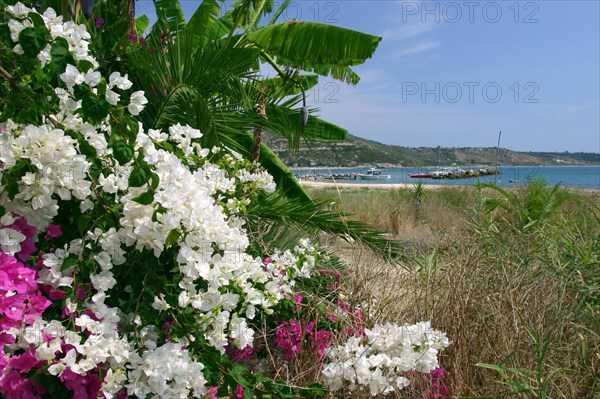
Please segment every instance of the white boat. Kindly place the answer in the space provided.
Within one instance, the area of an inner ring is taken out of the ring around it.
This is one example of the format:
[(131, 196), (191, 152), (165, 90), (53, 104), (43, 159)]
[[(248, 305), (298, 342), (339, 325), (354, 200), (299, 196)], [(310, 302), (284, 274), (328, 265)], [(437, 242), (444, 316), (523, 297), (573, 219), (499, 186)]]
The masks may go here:
[(382, 174), (381, 171), (375, 168), (369, 168), (367, 172), (365, 173), (357, 173), (360, 178), (360, 179), (367, 180), (387, 180), (391, 179), (391, 175), (386, 174)]

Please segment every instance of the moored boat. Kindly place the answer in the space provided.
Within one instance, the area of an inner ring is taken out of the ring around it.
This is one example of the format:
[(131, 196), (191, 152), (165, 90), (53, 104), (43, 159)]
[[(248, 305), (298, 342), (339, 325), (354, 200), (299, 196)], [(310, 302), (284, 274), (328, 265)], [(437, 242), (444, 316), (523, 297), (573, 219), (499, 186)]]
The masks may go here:
[(391, 179), (391, 175), (387, 174), (382, 174), (380, 170), (375, 168), (369, 168), (367, 172), (365, 173), (359, 173), (357, 174), (361, 179), (366, 180), (387, 180)]

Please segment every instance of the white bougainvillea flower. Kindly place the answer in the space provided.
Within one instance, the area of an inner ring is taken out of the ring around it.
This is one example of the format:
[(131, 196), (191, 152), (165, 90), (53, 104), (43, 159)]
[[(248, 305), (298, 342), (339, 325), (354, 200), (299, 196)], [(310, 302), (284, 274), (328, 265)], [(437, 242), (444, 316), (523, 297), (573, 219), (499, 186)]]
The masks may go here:
[(84, 77), (78, 69), (74, 66), (70, 64), (67, 64), (65, 72), (59, 75), (60, 79), (70, 88), (76, 85), (78, 85), (84, 82)]
[(90, 68), (86, 74), (85, 74), (84, 78), (84, 82), (90, 86), (90, 87), (94, 87), (98, 85), (99, 84), (101, 79), (101, 75), (100, 72), (95, 71), (91, 69)]
[(127, 75), (122, 76), (119, 72), (113, 72), (109, 77), (109, 82), (108, 86), (111, 88), (115, 86), (120, 89), (123, 90), (127, 90), (131, 88), (133, 84), (128, 78)]
[(22, 18), (22, 17), (26, 17), (28, 13), (33, 12), (34, 10), (25, 6), (23, 3), (19, 2), (12, 6), (8, 6), (6, 7), (6, 11), (14, 15), (14, 16)]
[(117, 93), (109, 89), (107, 89), (105, 94), (105, 98), (108, 103), (112, 105), (117, 105), (120, 99), (120, 95)]
[(136, 116), (143, 110), (145, 105), (149, 102), (144, 95), (144, 91), (137, 91), (131, 94), (130, 100), (130, 104), (128, 105), (128, 109), (131, 115)]

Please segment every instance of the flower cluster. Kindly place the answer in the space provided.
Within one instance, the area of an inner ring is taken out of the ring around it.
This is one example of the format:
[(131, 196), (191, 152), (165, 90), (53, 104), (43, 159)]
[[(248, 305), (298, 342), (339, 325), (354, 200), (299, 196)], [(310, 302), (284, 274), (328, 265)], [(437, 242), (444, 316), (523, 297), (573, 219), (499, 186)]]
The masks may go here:
[(428, 399), (449, 399), (450, 396), (449, 393), (447, 377), (445, 370), (441, 366), (434, 369), (430, 371), (431, 383), (431, 387), (427, 390), (425, 394)]
[[(41, 91), (49, 106), (35, 123), (19, 121), (19, 115), (0, 124), (0, 390), (5, 398), (39, 398), (49, 392), (56, 396), (122, 398), (217, 396), (213, 385), (221, 384), (224, 378), (210, 362), (216, 358), (240, 361), (252, 356), (256, 320), (273, 314), (278, 305), (291, 302), (302, 306), (296, 288), (314, 276), (321, 252), (307, 240), (302, 240), (293, 248), (265, 257), (250, 241), (243, 210), (264, 191), (271, 192), (276, 188), (271, 175), (227, 148), (202, 148), (200, 130), (178, 124), (163, 130), (145, 129), (136, 119), (148, 102), (143, 91), (136, 91), (128, 76), (115, 71), (106, 78), (98, 70), (98, 64), (88, 50), (90, 37), (84, 26), (64, 21), (50, 7), (42, 14), (19, 3), (6, 9), (12, 52), (19, 62), (34, 60), (34, 64), (22, 62), (24, 72), (46, 81), (30, 85), (28, 89)], [(339, 315), (361, 321), (346, 346), (328, 349), (334, 334), (317, 328), (317, 323), (293, 320), (278, 327), (276, 342), (290, 359), (307, 343), (320, 361), (327, 354), (332, 362), (322, 370), (332, 389), (343, 384), (365, 385), (368, 372), (380, 369), (377, 384), (396, 381), (398, 372), (413, 369), (426, 372), (437, 365), (436, 351), (448, 343), (425, 327), (418, 331), (386, 324), (363, 332), (363, 318), (342, 301), (337, 304)], [(359, 350), (369, 351), (366, 372), (361, 368), (361, 379), (350, 380), (347, 372), (334, 366), (360, 360)], [(244, 387), (229, 383), (231, 395), (244, 397)]]
[[(39, 125), (5, 122), (0, 148), (1, 176), (6, 184), (0, 192), (2, 202), (0, 226), (3, 343), (1, 361), (0, 384), (19, 388), (1, 390), (10, 397), (41, 394), (36, 384), (20, 382), (31, 368), (47, 365), (47, 375), (56, 377), (75, 397), (132, 395), (137, 396), (179, 397), (204, 395), (203, 364), (187, 348), (202, 341), (224, 353), (227, 345), (251, 353), (254, 331), (249, 323), (258, 309), (267, 312), (284, 297), (291, 296), (295, 278), (278, 270), (295, 269), (308, 278), (315, 250), (307, 242), (277, 261), (277, 273), (248, 251), (249, 240), (235, 206), (228, 206), (245, 183), (271, 192), (275, 186), (270, 175), (243, 162), (237, 154), (223, 153), (219, 165), (208, 160), (209, 151), (200, 147), (201, 132), (188, 126), (174, 125), (166, 132), (155, 130), (144, 132), (139, 123), (132, 142), (116, 135), (109, 119), (118, 117), (120, 109), (127, 109), (133, 117), (139, 114), (147, 102), (142, 91), (128, 94), (133, 82), (116, 71), (106, 80), (96, 69), (97, 61), (87, 52), (89, 35), (82, 26), (64, 22), (49, 7), (41, 17), (52, 39), (36, 56), (43, 70), (53, 61), (48, 50), (65, 38), (76, 64), (65, 64), (55, 89), (55, 112)], [(141, 307), (146, 313), (140, 317), (138, 300), (127, 302), (121, 294), (137, 298), (127, 280), (117, 278), (149, 255), (173, 263), (175, 289), (156, 293), (153, 303)], [(24, 57), (19, 41), (23, 30), (34, 25), (36, 11), (19, 4), (5, 9), (15, 17), (8, 22), (16, 53)], [(63, 216), (66, 205), (76, 219), (61, 228), (82, 233), (48, 252), (38, 254), (34, 244), (37, 240), (58, 238), (61, 225), (50, 224)], [(171, 329), (163, 344), (151, 321), (174, 319), (186, 313), (189, 325)], [(106, 108), (106, 118), (86, 114), (85, 104), (89, 100)], [(43, 319), (45, 308), (59, 309), (64, 319)], [(18, 262), (13, 255), (25, 261), (34, 254), (37, 269)], [(54, 303), (40, 293), (38, 286), (45, 287)], [(22, 367), (24, 353), (33, 361)], [(93, 157), (100, 161), (92, 172)], [(164, 370), (165, 358), (169, 364), (169, 373)]]
[(39, 317), (50, 304), (49, 300), (41, 294), (36, 279), (36, 271), (24, 265), (12, 256), (0, 251), (0, 331), (5, 332), (14, 329), (18, 330), (25, 324), (30, 324)]
[(389, 393), (397, 389), (401, 389), (409, 385), (409, 381), (403, 374), (413, 370), (425, 373), (429, 373), (438, 366), (437, 354), (442, 349), (448, 346), (449, 342), (444, 333), (432, 329), (430, 322), (424, 322), (414, 325), (401, 325), (390, 323), (375, 326), (371, 329), (365, 329), (365, 335), (362, 339), (357, 337), (350, 337), (344, 345), (330, 348), (326, 352), (329, 362), (322, 368), (322, 374), (331, 391), (340, 390), (346, 384), (351, 391), (361, 387), (368, 389), (372, 395)]
[(323, 330), (317, 330), (315, 321), (308, 322), (304, 320), (298, 322), (292, 318), (290, 321), (281, 323), (276, 329), (274, 342), (283, 352), (284, 356), (287, 360), (291, 360), (297, 356), (303, 350), (303, 346), (305, 342), (309, 343), (311, 352), (316, 353), (317, 359), (322, 359), (325, 355), (325, 351), (332, 341), (333, 335), (331, 332)]

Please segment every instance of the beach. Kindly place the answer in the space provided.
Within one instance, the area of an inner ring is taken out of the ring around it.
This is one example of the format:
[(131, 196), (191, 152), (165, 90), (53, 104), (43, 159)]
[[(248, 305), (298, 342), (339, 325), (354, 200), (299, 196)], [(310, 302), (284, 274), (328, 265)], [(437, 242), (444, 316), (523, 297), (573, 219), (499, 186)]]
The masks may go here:
[[(414, 188), (416, 183), (375, 183), (377, 184), (369, 183), (342, 183), (332, 182), (310, 181), (305, 180), (300, 182), (303, 187), (325, 188), (358, 189), (368, 188), (393, 190), (394, 189), (410, 189)], [(422, 186), (426, 189), (438, 189), (450, 186), (447, 185), (425, 184)], [(462, 186), (454, 185), (453, 187), (464, 187), (468, 185)]]

